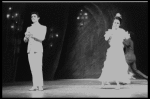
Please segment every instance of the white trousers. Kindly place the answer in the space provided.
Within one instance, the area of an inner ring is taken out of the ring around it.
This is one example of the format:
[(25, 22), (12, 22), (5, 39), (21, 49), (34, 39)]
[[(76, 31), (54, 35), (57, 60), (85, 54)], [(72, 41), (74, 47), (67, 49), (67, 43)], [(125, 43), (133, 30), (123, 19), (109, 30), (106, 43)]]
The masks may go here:
[(32, 77), (33, 86), (43, 86), (43, 78), (42, 65), (42, 61), (43, 53), (39, 53), (39, 52), (36, 53), (32, 52), (31, 54), (31, 51), (28, 55), (29, 62), (31, 71)]

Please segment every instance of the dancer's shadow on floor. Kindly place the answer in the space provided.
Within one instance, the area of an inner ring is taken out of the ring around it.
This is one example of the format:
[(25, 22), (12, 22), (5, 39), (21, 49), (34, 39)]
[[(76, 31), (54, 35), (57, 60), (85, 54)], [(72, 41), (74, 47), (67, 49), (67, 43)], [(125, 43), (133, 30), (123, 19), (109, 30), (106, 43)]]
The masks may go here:
[(53, 90), (66, 88), (66, 86), (62, 85), (61, 86), (55, 85), (51, 85), (47, 87), (42, 88), (44, 89), (42, 90)]

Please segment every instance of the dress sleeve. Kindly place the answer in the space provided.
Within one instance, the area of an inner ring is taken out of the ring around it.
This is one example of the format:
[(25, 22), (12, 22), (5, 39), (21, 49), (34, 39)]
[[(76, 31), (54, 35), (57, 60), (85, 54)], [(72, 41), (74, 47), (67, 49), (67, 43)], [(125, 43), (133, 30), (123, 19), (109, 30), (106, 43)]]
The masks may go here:
[(104, 36), (106, 41), (107, 40), (108, 40), (111, 35), (111, 31), (109, 30), (107, 31), (106, 31)]

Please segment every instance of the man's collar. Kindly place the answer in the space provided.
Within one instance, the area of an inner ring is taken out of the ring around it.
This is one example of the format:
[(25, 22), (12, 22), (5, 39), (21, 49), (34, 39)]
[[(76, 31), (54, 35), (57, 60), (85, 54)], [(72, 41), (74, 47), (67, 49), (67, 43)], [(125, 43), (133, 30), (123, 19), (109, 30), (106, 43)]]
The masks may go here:
[(33, 23), (32, 26), (39, 25), (41, 24), (38, 22), (35, 23)]

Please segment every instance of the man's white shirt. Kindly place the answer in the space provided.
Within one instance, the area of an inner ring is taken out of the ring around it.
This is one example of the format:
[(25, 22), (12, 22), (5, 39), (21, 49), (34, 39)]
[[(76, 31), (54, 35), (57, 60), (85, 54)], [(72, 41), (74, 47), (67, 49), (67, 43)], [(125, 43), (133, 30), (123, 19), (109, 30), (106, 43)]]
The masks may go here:
[(34, 37), (42, 41), (45, 39), (46, 31), (47, 31), (47, 27), (38, 23), (34, 24), (33, 24), (29, 27), (28, 27), (26, 32), (25, 35), (29, 33), (33, 35), (33, 38), (30, 37), (28, 42), (28, 46), (27, 53), (32, 52), (43, 52), (43, 49), (42, 42), (35, 40)]

